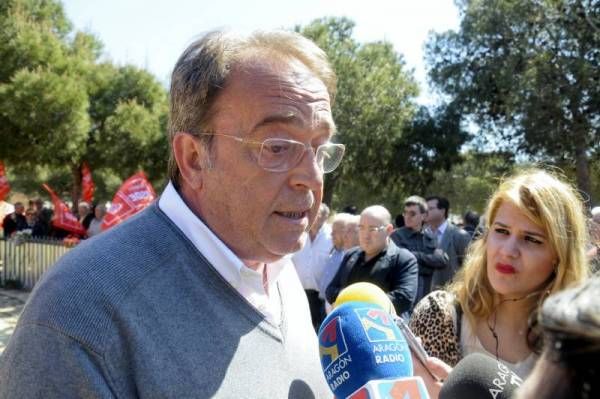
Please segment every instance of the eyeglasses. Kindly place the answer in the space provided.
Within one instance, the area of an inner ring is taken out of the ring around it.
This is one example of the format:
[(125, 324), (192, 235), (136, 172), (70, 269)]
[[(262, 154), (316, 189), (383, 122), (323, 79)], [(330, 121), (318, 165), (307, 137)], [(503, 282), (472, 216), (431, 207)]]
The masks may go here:
[(358, 227), (360, 232), (367, 232), (371, 233), (381, 231), (385, 229), (387, 227), (385, 226), (373, 226), (359, 225)]
[(339, 165), (343, 157), (346, 148), (343, 144), (331, 143), (327, 143), (317, 146), (316, 152), (311, 145), (302, 143), (294, 140), (275, 138), (268, 138), (261, 142), (238, 137), (233, 135), (206, 133), (200, 133), (195, 136), (201, 135), (206, 136), (218, 136), (227, 137), (248, 145), (253, 146), (259, 150), (255, 155), (259, 166), (268, 171), (273, 172), (285, 172), (297, 166), (307, 150), (313, 151), (318, 166), (323, 173), (329, 173), (335, 170)]
[(412, 217), (410, 218), (417, 216), (415, 215), (420, 214), (422, 213), (418, 213), (415, 211), (404, 211), (403, 214), (403, 216), (408, 217)]

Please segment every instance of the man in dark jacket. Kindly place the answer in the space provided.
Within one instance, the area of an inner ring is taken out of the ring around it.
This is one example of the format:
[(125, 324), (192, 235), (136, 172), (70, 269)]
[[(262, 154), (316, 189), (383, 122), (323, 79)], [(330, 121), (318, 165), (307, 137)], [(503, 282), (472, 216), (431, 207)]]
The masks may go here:
[(449, 267), (435, 270), (432, 277), (432, 290), (441, 288), (453, 279), (455, 274), (462, 265), (471, 237), (467, 232), (460, 228), (451, 224), (448, 220), (449, 209), (450, 205), (446, 198), (437, 196), (426, 197), (428, 208), (426, 221), (430, 232), (436, 237), (437, 243), (437, 247), (441, 249), (448, 255), (449, 261)]
[(18, 231), (28, 228), (27, 220), (24, 215), (24, 205), (20, 202), (16, 202), (14, 205), (14, 212), (7, 215), (5, 217), (3, 220), (2, 226), (4, 230), (4, 237), (8, 238)]
[(417, 196), (410, 196), (404, 202), (403, 216), (405, 224), (404, 226), (395, 230), (390, 237), (395, 244), (399, 247), (408, 249), (417, 259), (419, 271), (418, 274), (418, 289), (415, 303), (428, 294), (431, 289), (431, 281), (434, 270), (439, 269), (447, 268), (449, 263), (448, 256), (440, 249), (436, 247), (436, 240), (434, 236), (423, 228), (424, 221), (427, 214), (427, 204), (424, 198)]
[(359, 238), (360, 246), (351, 250), (345, 255), (339, 270), (326, 291), (326, 296), (329, 303), (334, 303), (340, 291), (348, 285), (358, 282), (369, 282), (378, 286), (387, 293), (395, 307), (397, 314), (407, 319), (409, 315), (416, 296), (418, 283), (417, 279), (418, 271), (417, 260), (409, 251), (403, 248), (399, 248), (388, 238), (393, 230), (390, 213), (382, 206), (375, 205), (367, 208), (361, 213), (359, 227)]

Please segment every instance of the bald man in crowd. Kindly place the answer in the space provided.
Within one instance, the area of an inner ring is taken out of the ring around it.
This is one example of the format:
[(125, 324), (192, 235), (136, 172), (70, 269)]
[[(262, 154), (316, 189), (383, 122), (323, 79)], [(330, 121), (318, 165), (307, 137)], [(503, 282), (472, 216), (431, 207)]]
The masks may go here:
[(361, 212), (359, 226), (359, 247), (353, 248), (345, 254), (338, 272), (326, 290), (327, 302), (334, 303), (340, 291), (348, 285), (358, 282), (369, 282), (378, 286), (386, 292), (394, 305), (398, 315), (408, 320), (417, 291), (417, 283), (418, 269), (416, 257), (405, 249), (399, 248), (391, 241), (389, 237), (393, 230), (390, 213), (385, 207), (378, 205), (368, 207)]

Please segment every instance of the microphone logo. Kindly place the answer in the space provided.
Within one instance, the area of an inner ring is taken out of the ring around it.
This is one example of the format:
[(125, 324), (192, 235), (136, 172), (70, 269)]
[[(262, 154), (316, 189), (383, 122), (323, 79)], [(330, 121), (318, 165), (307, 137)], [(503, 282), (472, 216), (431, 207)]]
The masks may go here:
[(401, 336), (390, 315), (386, 312), (382, 310), (373, 308), (363, 308), (361, 309), (355, 309), (367, 338), (371, 342), (377, 342), (399, 340), (404, 342), (404, 337)]
[(348, 350), (345, 338), (341, 326), (341, 321), (340, 317), (334, 317), (323, 327), (319, 336), (319, 350), (321, 358), (321, 362), (323, 369), (327, 369), (332, 364), (341, 356), (345, 354)]

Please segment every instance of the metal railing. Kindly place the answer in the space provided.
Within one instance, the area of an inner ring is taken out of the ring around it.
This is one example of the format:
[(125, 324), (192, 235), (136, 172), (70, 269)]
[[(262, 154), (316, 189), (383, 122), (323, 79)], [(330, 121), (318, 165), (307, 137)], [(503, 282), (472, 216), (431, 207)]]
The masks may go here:
[(31, 290), (35, 285), (45, 271), (49, 269), (63, 254), (69, 251), (70, 247), (66, 246), (61, 240), (19, 237), (8, 239), (0, 239), (0, 287), (9, 284), (15, 288), (21, 288), (27, 290)]

